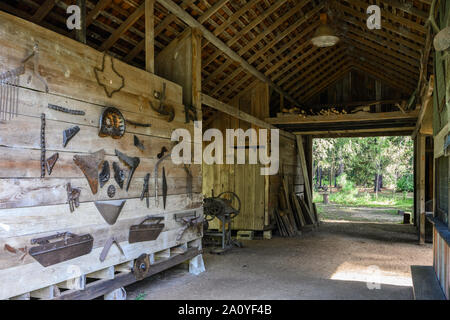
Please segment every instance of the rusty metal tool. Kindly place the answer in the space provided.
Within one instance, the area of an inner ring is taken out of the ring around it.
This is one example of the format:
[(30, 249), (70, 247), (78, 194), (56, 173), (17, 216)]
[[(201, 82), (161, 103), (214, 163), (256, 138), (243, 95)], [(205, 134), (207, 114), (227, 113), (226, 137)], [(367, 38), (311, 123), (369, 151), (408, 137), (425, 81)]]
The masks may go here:
[(159, 106), (157, 107), (154, 106), (151, 101), (149, 102), (152, 109), (161, 115), (165, 116), (169, 116), (168, 117), (167, 121), (169, 122), (173, 121), (175, 114), (174, 108), (165, 104), (165, 99), (166, 83), (163, 83), (163, 88), (161, 93), (156, 91), (154, 93), (154, 97), (158, 99), (159, 101)]
[(124, 205), (125, 205), (126, 200), (113, 200), (111, 201), (95, 201), (94, 203), (96, 207), (106, 222), (111, 225), (115, 224), (122, 210)]
[(46, 124), (45, 115), (43, 112), (41, 115), (41, 128), (40, 137), (41, 157), (41, 178), (44, 178), (45, 176), (45, 155), (46, 151), (45, 140), (45, 128)]
[(107, 194), (109, 198), (113, 198), (114, 197), (116, 192), (116, 187), (115, 189), (114, 185), (110, 185), (107, 190)]
[(77, 166), (81, 169), (89, 183), (92, 193), (96, 194), (98, 190), (98, 170), (103, 161), (105, 154), (104, 148), (90, 155), (74, 155), (73, 160)]
[(35, 43), (32, 53), (22, 61), (20, 66), (12, 70), (9, 70), (0, 74), (0, 119), (5, 121), (10, 120), (18, 115), (19, 85), (19, 77), (25, 73), (25, 64), (32, 58), (34, 58), (34, 64), (33, 73), (45, 86), (45, 91), (48, 92), (48, 85), (46, 81), (39, 73), (39, 47)]
[(145, 196), (146, 199), (146, 204), (148, 209), (149, 207), (149, 183), (150, 173), (149, 173), (145, 175), (144, 181), (143, 188), (140, 199), (142, 201)]
[(56, 105), (52, 104), (48, 104), (48, 108), (53, 110), (57, 111), (74, 115), (85, 115), (85, 112), (80, 110), (71, 109)]
[[(40, 238), (32, 239), (31, 242), (32, 245), (36, 244), (39, 246), (31, 247), (29, 250), (29, 254), (41, 264), (45, 267), (76, 258), (80, 256), (85, 255), (91, 252), (93, 245), (93, 238), (90, 234), (78, 235), (67, 232), (62, 233), (58, 233), (54, 235)], [(62, 238), (62, 240), (50, 242), (52, 240), (59, 239)]]
[(72, 188), (70, 183), (67, 183), (66, 189), (67, 191), (67, 201), (69, 205), (70, 211), (72, 212), (77, 208), (79, 207), (79, 198), (81, 193), (81, 189), (77, 188)]
[(161, 159), (168, 150), (164, 145), (161, 149), (161, 152), (157, 154), (157, 158), (160, 159)]
[(126, 127), (125, 120), (121, 112), (117, 108), (111, 107), (106, 107), (103, 111), (100, 117), (99, 131), (98, 135), (101, 137), (105, 137), (109, 136), (115, 139), (119, 139), (124, 135)]
[(184, 169), (186, 173), (187, 177), (186, 178), (186, 191), (190, 200), (194, 199), (193, 198), (193, 177), (191, 172), (189, 168), (185, 163), (184, 165)]
[(149, 255), (144, 253), (134, 260), (132, 271), (136, 279), (137, 280), (141, 280), (145, 278), (150, 268), (150, 264)]
[(20, 258), (19, 256), (19, 261), (23, 261), (26, 256), (28, 253), (27, 246), (20, 248), (17, 249), (13, 247), (6, 243), (5, 242), (4, 249), (4, 250), (13, 254), (17, 254), (15, 255), (21, 254)]
[[(157, 217), (147, 216), (140, 224), (131, 226), (129, 232), (129, 243), (133, 243), (147, 241), (151, 241), (156, 240), (166, 224), (160, 222), (164, 220), (164, 217)], [(144, 223), (148, 221), (151, 221), (151, 223)]]
[(53, 168), (59, 158), (59, 153), (56, 153), (51, 156), (51, 157), (46, 160), (46, 166), (48, 175), (51, 175)]
[(65, 148), (70, 140), (80, 131), (80, 127), (78, 126), (74, 126), (63, 131), (63, 147)]
[(204, 220), (202, 216), (196, 217), (194, 211), (194, 217), (190, 214), (187, 215), (183, 217), (179, 217), (179, 218), (175, 220), (183, 225), (183, 227), (178, 234), (176, 240), (180, 241), (184, 234), (189, 228), (194, 228), (195, 226), (198, 235), (202, 235), (203, 226), (203, 222)]
[(119, 164), (117, 162), (113, 162), (114, 178), (116, 182), (122, 190), (123, 188), (123, 184), (125, 179), (125, 175), (124, 170), (120, 168)]
[(191, 121), (197, 121), (198, 119), (197, 114), (197, 110), (194, 106), (190, 105), (186, 105), (184, 106), (185, 110), (185, 122), (186, 124), (190, 122)]
[(117, 238), (113, 236), (114, 237), (111, 237), (107, 240), (101, 253), (99, 258), (101, 262), (104, 262), (108, 254), (110, 249), (113, 244), (117, 244), (116, 245), (121, 253), (121, 254), (125, 256), (125, 254)]
[(151, 127), (151, 124), (147, 123), (141, 123), (126, 119), (125, 122), (131, 125), (142, 127)]
[(165, 167), (163, 167), (162, 170), (162, 186), (163, 204), (163, 209), (167, 208), (166, 207), (167, 191), (167, 184), (165, 171)]
[(155, 206), (157, 207), (159, 206), (158, 189), (158, 170), (159, 164), (167, 158), (171, 156), (171, 154), (167, 154), (163, 156), (156, 162), (154, 170), (154, 175), (155, 193)]
[(145, 148), (143, 144), (135, 134), (134, 136), (134, 145), (139, 149), (142, 151), (144, 151)]
[(130, 167), (130, 170), (127, 183), (126, 190), (127, 192), (129, 189), (130, 183), (134, 173), (136, 169), (139, 165), (141, 160), (137, 157), (130, 157), (121, 152), (116, 149), (115, 148), (115, 153), (118, 158), (123, 161), (126, 165)]
[(106, 159), (103, 163), (102, 169), (99, 175), (100, 187), (101, 188), (109, 181), (110, 177), (110, 168), (109, 163)]

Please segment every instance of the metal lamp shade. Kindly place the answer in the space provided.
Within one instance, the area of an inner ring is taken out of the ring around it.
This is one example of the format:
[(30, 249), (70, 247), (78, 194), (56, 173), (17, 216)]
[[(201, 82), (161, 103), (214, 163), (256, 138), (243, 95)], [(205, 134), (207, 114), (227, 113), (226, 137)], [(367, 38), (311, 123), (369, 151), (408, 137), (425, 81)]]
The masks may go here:
[(316, 31), (312, 39), (311, 40), (314, 45), (318, 47), (330, 47), (335, 45), (339, 41), (339, 37), (335, 36), (333, 31), (328, 25), (324, 24), (320, 26), (319, 26)]

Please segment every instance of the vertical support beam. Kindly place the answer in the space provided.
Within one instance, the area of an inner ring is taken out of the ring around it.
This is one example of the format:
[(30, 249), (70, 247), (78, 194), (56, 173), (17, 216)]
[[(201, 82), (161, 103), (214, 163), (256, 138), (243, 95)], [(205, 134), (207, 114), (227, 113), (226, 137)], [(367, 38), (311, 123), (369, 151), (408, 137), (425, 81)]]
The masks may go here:
[[(201, 66), (201, 49), (202, 35), (199, 29), (194, 28), (192, 31), (192, 74), (191, 72), (192, 80), (192, 106), (196, 108), (198, 114), (201, 114), (202, 105), (201, 100), (202, 83), (201, 74), (202, 71)], [(201, 120), (201, 115), (200, 117), (198, 120)]]
[(80, 16), (81, 22), (81, 29), (75, 29), (76, 40), (84, 44), (86, 44), (86, 0), (77, 0), (77, 4), (80, 8), (81, 18)]
[(280, 94), (280, 112), (283, 112), (284, 106), (284, 95), (282, 94)]
[[(314, 212), (312, 200), (312, 191), (310, 181), (310, 176), (308, 172), (306, 160), (305, 153), (303, 146), (303, 139), (301, 135), (296, 135), (297, 146), (299, 159), (300, 159), (300, 163), (304, 180), (306, 197), (307, 198), (307, 202), (310, 212), (312, 213)], [(315, 222), (318, 223), (318, 221)]]
[(146, 71), (153, 73), (155, 72), (154, 67), (154, 34), (155, 36), (154, 27), (154, 8), (155, 0), (145, 0), (145, 53)]
[(418, 183), (419, 183), (418, 188), (418, 195), (419, 229), (419, 244), (425, 244), (425, 227), (426, 223), (425, 218), (425, 146), (426, 148), (425, 139), (425, 135), (419, 133), (417, 136), (418, 150)]
[[(382, 100), (381, 82), (380, 80), (375, 80), (375, 85), (376, 97), (375, 97), (378, 101)], [(377, 104), (375, 107), (375, 111), (377, 112), (381, 112), (381, 104)]]

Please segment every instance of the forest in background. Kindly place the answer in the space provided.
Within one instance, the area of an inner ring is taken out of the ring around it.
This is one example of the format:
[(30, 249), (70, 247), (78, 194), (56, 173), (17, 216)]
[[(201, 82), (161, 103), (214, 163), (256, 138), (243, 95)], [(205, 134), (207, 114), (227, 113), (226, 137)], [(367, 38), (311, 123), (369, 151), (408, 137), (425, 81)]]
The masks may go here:
[(330, 193), (330, 202), (354, 205), (387, 205), (404, 208), (409, 208), (412, 203), (411, 193), (414, 187), (413, 162), (413, 140), (409, 137), (398, 136), (392, 137), (344, 138), (313, 139), (313, 184), (316, 201), (321, 201), (318, 193), (326, 191)]

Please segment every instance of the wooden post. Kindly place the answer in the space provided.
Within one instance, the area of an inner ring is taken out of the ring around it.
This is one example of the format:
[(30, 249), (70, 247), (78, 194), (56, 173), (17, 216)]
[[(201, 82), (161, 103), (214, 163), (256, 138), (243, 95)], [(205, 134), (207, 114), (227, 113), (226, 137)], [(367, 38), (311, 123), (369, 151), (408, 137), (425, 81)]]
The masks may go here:
[(297, 146), (298, 150), (298, 155), (300, 159), (300, 163), (304, 180), (306, 197), (306, 202), (308, 205), (310, 212), (313, 212), (312, 196), (312, 192), (309, 175), (307, 167), (306, 159), (304, 150), (303, 145), (303, 140), (301, 135), (296, 135)]
[(417, 167), (418, 171), (418, 196), (419, 230), (419, 244), (425, 244), (425, 223), (426, 225), (425, 216), (425, 136), (419, 133), (417, 136), (417, 140), (418, 150), (417, 149), (418, 158), (417, 159), (418, 163)]
[(154, 65), (154, 34), (155, 36), (154, 29), (154, 6), (155, 0), (145, 0), (145, 53), (146, 71), (153, 73), (155, 72)]
[(80, 8), (81, 17), (81, 29), (76, 29), (75, 36), (76, 34), (76, 40), (85, 44), (86, 44), (86, 0), (77, 0), (77, 4)]

